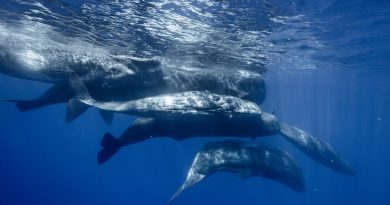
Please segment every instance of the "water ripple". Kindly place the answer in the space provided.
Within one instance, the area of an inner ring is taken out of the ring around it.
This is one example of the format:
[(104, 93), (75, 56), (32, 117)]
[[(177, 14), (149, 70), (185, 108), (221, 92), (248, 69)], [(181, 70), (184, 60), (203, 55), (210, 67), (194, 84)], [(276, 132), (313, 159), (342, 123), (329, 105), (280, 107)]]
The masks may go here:
[(175, 1), (161, 0), (148, 1), (144, 0), (116, 0), (58, 1), (35, 1), (31, 0), (23, 1), (17, 0), (8, 2), (0, 7), (0, 22), (9, 26), (32, 25), (37, 22), (48, 27), (45, 35), (50, 41), (85, 42), (108, 50), (113, 54), (143, 57), (160, 57), (171, 63), (207, 69), (217, 68), (234, 69), (246, 69), (262, 73), (269, 69), (291, 68), (308, 69), (316, 69), (312, 57), (323, 44), (313, 34), (311, 23), (300, 10), (304, 4), (294, 2), (287, 3), (279, 0), (261, 1), (253, 1), (199, 0), (193, 1), (179, 0)]

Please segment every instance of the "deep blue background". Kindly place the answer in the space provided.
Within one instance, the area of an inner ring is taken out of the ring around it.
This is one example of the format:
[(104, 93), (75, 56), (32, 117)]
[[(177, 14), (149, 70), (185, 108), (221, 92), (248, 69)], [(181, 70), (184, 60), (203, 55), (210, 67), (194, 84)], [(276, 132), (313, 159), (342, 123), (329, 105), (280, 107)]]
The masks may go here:
[[(356, 167), (357, 175), (352, 177), (342, 175), (312, 161), (278, 136), (261, 139), (256, 139), (276, 144), (293, 154), (302, 167), (306, 180), (307, 191), (303, 193), (295, 193), (280, 184), (266, 179), (258, 178), (241, 179), (236, 175), (224, 173), (217, 174), (205, 180), (182, 194), (174, 204), (319, 204), (383, 204), (390, 200), (389, 192), (390, 178), (390, 148), (390, 80), (389, 45), (385, 34), (389, 34), (388, 17), (383, 10), (389, 10), (384, 2), (357, 1), (353, 4), (336, 5), (320, 13), (312, 12), (307, 14), (320, 19), (329, 19), (334, 16), (341, 24), (335, 24), (329, 32), (320, 34), (329, 44), (334, 45), (334, 57), (327, 57), (336, 64), (342, 65), (337, 69), (323, 68), (306, 72), (269, 72), (266, 80), (268, 92), (267, 99), (262, 108), (267, 111), (276, 111), (276, 115), (283, 121), (296, 126), (331, 143), (340, 153)], [(111, 160), (102, 166), (96, 164), (96, 155), (100, 148), (99, 142), (103, 134), (108, 131), (118, 135), (131, 123), (132, 117), (117, 114), (112, 126), (105, 125), (95, 109), (91, 109), (72, 124), (64, 124), (65, 105), (57, 105), (29, 112), (21, 113), (12, 104), (2, 103), (0, 107), (0, 205), (43, 204), (165, 204), (182, 182), (197, 150), (205, 143), (214, 139), (192, 139), (180, 142), (169, 139), (156, 139), (133, 145), (122, 150)], [(47, 89), (49, 85), (17, 79), (0, 75), (0, 98), (34, 98)], [(344, 32), (355, 35), (356, 40), (331, 36), (343, 31), (343, 23), (358, 21), (363, 15), (366, 20), (367, 26), (352, 25)], [(385, 19), (377, 25), (370, 25), (370, 18)], [(366, 53), (354, 55), (352, 51), (361, 52), (363, 48), (368, 49), (371, 56)], [(340, 52), (344, 52), (345, 56), (340, 57)], [(364, 15), (370, 12), (377, 15)], [(362, 37), (369, 35), (368, 40)]]

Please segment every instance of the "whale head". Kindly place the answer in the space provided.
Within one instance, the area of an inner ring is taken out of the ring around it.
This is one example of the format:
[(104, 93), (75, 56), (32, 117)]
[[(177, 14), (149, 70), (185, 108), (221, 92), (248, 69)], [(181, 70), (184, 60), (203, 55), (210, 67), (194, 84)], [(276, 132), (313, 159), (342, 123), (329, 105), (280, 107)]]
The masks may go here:
[(264, 113), (261, 113), (262, 128), (265, 135), (271, 135), (276, 134), (280, 132), (280, 124), (277, 118), (277, 117), (272, 114), (263, 112)]
[(232, 78), (236, 78), (236, 89), (237, 89), (239, 93), (237, 97), (254, 102), (261, 104), (265, 99), (266, 91), (265, 86), (265, 82), (263, 76), (253, 72), (240, 70), (237, 75)]

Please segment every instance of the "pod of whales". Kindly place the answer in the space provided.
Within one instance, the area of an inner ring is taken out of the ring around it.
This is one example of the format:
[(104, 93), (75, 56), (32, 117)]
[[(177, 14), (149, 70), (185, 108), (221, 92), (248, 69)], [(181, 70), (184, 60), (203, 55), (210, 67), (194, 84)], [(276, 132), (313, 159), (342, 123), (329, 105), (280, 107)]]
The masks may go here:
[[(2, 100), (15, 103), (19, 111), (26, 111), (58, 103), (67, 103), (66, 121), (71, 122), (92, 106), (97, 108), (105, 122), (111, 123), (114, 113), (123, 113), (139, 117), (124, 132), (118, 139), (107, 132), (101, 141), (102, 148), (98, 155), (98, 164), (104, 163), (124, 146), (159, 137), (170, 137), (176, 140), (182, 140), (195, 137), (226, 137), (253, 138), (279, 134), (309, 157), (318, 162), (334, 170), (347, 175), (355, 175), (355, 170), (329, 144), (297, 128), (281, 122), (272, 114), (262, 111), (259, 106), (265, 99), (265, 83), (262, 75), (244, 70), (206, 69), (168, 66), (162, 63), (164, 59), (158, 58), (146, 59), (114, 54), (104, 49), (92, 45), (76, 46), (48, 40), (37, 41), (22, 34), (4, 35), (0, 34), (0, 55), (0, 73), (19, 78), (49, 83), (53, 86), (39, 97), (31, 100)], [(243, 177), (260, 176), (277, 181), (298, 192), (303, 192), (305, 188), (302, 171), (294, 160), (289, 154), (269, 145), (233, 140), (206, 144), (197, 154), (187, 176), (187, 179), (171, 199), (170, 203), (185, 190), (214, 173), (225, 171), (239, 174)]]
[(75, 72), (88, 89), (91, 98), (101, 101), (125, 101), (132, 100), (169, 93), (191, 91), (207, 91), (218, 94), (229, 95), (261, 103), (265, 100), (265, 84), (262, 76), (251, 71), (231, 69), (228, 73), (223, 69), (209, 69), (168, 66), (162, 64), (163, 58), (138, 58), (133, 56), (113, 54), (108, 50), (85, 42), (71, 41), (67, 43), (60, 41), (52, 40), (46, 36), (37, 35), (36, 39), (32, 38), (30, 32), (20, 32), (15, 34), (11, 28), (0, 25), (0, 73), (19, 78), (53, 84), (45, 93), (36, 99), (26, 100), (5, 100), (16, 103), (19, 111), (26, 111), (58, 103), (66, 103), (69, 99), (77, 97), (77, 92), (71, 88), (69, 76)]
[[(70, 73), (76, 73), (88, 89), (90, 96), (97, 100), (104, 101), (122, 101), (133, 100), (168, 93), (199, 90), (203, 91), (207, 90), (213, 93), (231, 95), (262, 103), (265, 97), (265, 84), (262, 76), (256, 73), (243, 70), (232, 70), (228, 73), (223, 69), (203, 69), (162, 65), (163, 58), (139, 58), (132, 56), (115, 53), (106, 48), (73, 38), (66, 37), (53, 31), (48, 27), (39, 23), (30, 24), (26, 23), (15, 24), (0, 24), (0, 72), (13, 77), (54, 84), (47, 91), (36, 99), (26, 100), (13, 99), (4, 101), (15, 102), (19, 111), (26, 111), (58, 103), (67, 103), (69, 99), (77, 97), (77, 93), (71, 87), (69, 79)], [(106, 122), (112, 119), (111, 115), (101, 112)]]
[[(344, 174), (351, 175), (355, 174), (354, 169), (328, 144), (296, 128), (280, 122), (275, 116), (269, 113), (262, 112), (258, 105), (251, 102), (230, 96), (217, 95), (206, 92), (187, 92), (146, 98), (141, 100), (117, 103), (114, 105), (110, 103), (102, 103), (91, 100), (72, 100), (71, 103), (75, 101), (98, 107), (99, 109), (130, 114), (135, 116), (148, 117), (136, 120), (117, 140), (107, 133), (103, 138), (102, 143), (103, 149), (98, 155), (98, 160), (99, 164), (103, 163), (111, 157), (123, 146), (143, 141), (147, 139), (159, 137), (171, 137), (177, 140), (181, 140), (194, 137), (220, 137), (224, 136), (239, 137), (252, 137), (266, 136), (280, 134), (314, 160)], [(75, 110), (83, 105), (77, 105), (75, 106), (68, 106), (68, 110)]]
[[(226, 73), (225, 74), (221, 71), (212, 71), (200, 68), (194, 76), (194, 70), (169, 69), (158, 66), (157, 68), (142, 68), (145, 69), (158, 69), (163, 74), (159, 75), (154, 74), (153, 78), (159, 78), (153, 83), (141, 86), (139, 82), (144, 81), (144, 78), (151, 78), (149, 74), (145, 77), (138, 73), (130, 76), (134, 78), (129, 80), (115, 83), (108, 81), (104, 78), (100, 79), (95, 78), (91, 79), (87, 79), (79, 76), (77, 72), (71, 72), (64, 74), (64, 83), (54, 85), (41, 96), (39, 98), (31, 100), (4, 100), (6, 101), (15, 102), (20, 111), (26, 111), (57, 103), (67, 103), (70, 99), (76, 98), (80, 90), (74, 89), (70, 77), (74, 73), (78, 76), (88, 90), (90, 96), (93, 99), (104, 102), (120, 102), (141, 99), (162, 94), (192, 91), (207, 91), (218, 94), (236, 96), (241, 98), (255, 101), (257, 103), (262, 103), (265, 98), (265, 84), (262, 76), (248, 71), (239, 70)], [(190, 78), (197, 75), (195, 79)], [(147, 60), (142, 61), (146, 64)], [(158, 64), (151, 63), (153, 66)]]
[(296, 192), (304, 192), (305, 188), (304, 177), (301, 169), (292, 157), (287, 153), (275, 147), (269, 145), (252, 142), (246, 142), (235, 140), (227, 140), (229, 141), (212, 142), (205, 145), (197, 154), (188, 172), (186, 179), (171, 199), (168, 204), (170, 204), (184, 191), (212, 174), (220, 172), (229, 172), (237, 174), (244, 178), (257, 176), (274, 180), (283, 184)]

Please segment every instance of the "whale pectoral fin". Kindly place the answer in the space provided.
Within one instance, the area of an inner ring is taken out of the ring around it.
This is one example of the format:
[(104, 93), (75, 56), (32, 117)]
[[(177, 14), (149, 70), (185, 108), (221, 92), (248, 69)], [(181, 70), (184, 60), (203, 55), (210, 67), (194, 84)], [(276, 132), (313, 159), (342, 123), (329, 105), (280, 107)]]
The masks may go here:
[(7, 102), (15, 103), (17, 108), (21, 112), (29, 111), (30, 110), (39, 108), (43, 106), (41, 101), (39, 99), (33, 100), (17, 100), (3, 99), (0, 101)]
[(111, 125), (113, 120), (114, 114), (113, 112), (105, 110), (99, 109), (99, 112), (102, 118), (106, 124)]
[(84, 113), (89, 107), (90, 106), (77, 99), (73, 99), (75, 98), (71, 99), (70, 99), (67, 105), (66, 115), (65, 122), (67, 123), (71, 122)]
[(342, 173), (348, 175), (355, 175), (356, 173), (352, 166), (339, 155), (334, 149), (331, 145), (319, 139), (314, 137), (295, 127), (288, 125), (284, 123), (281, 123), (281, 130), (280, 134), (299, 149), (311, 158), (316, 161), (334, 170)]
[(70, 75), (69, 83), (71, 88), (77, 97), (77, 98), (82, 99), (89, 99), (91, 98), (87, 87), (85, 85), (81, 78), (75, 73), (73, 72), (71, 72)]
[(102, 164), (112, 157), (115, 153), (119, 151), (119, 150), (122, 146), (122, 144), (120, 140), (113, 137), (110, 133), (106, 133), (101, 141), (101, 145), (103, 148), (103, 149), (99, 151), (97, 159), (98, 160), (98, 164)]
[(189, 188), (199, 182), (207, 176), (202, 174), (196, 173), (194, 173), (190, 170), (188, 175), (185, 181), (181, 186), (171, 198), (168, 204), (168, 205), (172, 204), (175, 199), (185, 190)]

